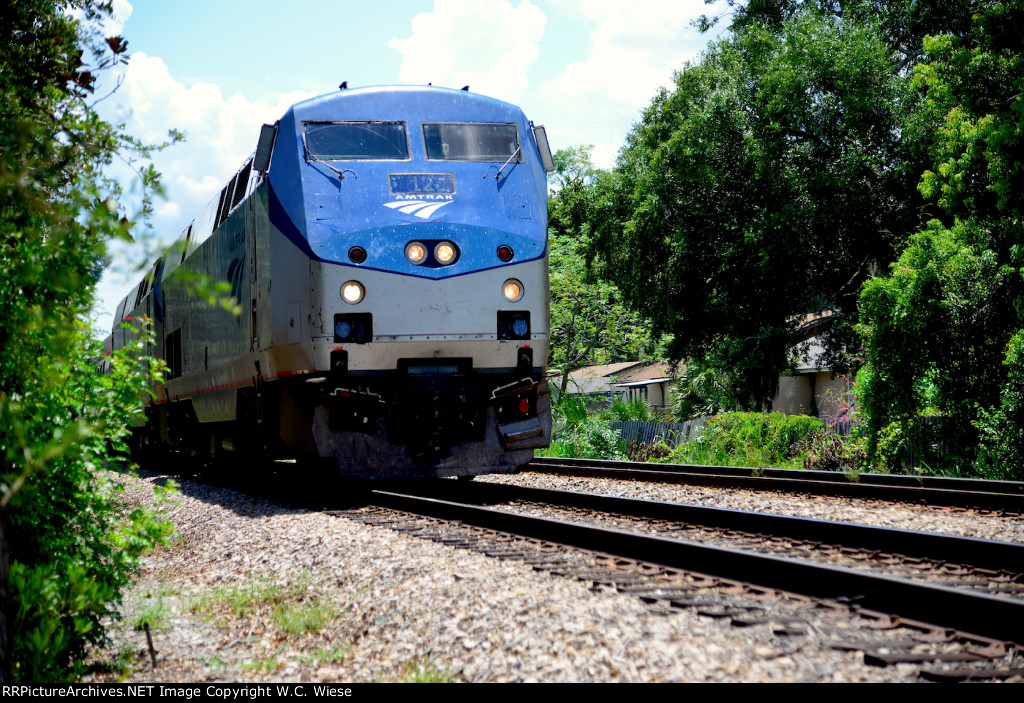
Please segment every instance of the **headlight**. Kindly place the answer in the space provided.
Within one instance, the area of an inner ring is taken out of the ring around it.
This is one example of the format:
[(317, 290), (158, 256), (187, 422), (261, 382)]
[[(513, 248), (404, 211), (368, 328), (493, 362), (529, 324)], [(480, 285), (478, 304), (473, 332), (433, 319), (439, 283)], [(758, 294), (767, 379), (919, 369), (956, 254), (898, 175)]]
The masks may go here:
[(452, 243), (447, 241), (442, 241), (435, 246), (434, 253), (435, 260), (442, 265), (451, 265), (457, 259), (458, 253), (456, 246)]
[(508, 301), (513, 302), (519, 301), (523, 297), (524, 291), (523, 284), (516, 279), (508, 279), (503, 285), (503, 292), (504, 296)]
[(408, 261), (415, 265), (421, 265), (426, 259), (428, 253), (426, 246), (419, 242), (415, 241), (407, 244), (405, 248), (405, 255)]
[(363, 300), (365, 294), (365, 290), (363, 285), (357, 281), (347, 281), (341, 288), (341, 297), (346, 303), (355, 304)]

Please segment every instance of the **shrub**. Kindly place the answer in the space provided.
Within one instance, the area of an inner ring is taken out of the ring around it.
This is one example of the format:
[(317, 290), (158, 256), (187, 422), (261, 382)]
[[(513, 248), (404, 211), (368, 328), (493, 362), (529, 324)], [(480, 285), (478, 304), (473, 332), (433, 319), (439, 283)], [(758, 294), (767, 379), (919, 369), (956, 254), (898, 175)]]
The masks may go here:
[(736, 412), (722, 414), (711, 419), (699, 437), (679, 446), (672, 451), (671, 458), (673, 462), (741, 466), (766, 467), (771, 466), (796, 468), (801, 464), (795, 459), (814, 433), (824, 433), (824, 423), (813, 417), (785, 415), (781, 413), (745, 413)]
[(588, 418), (564, 431), (543, 455), (555, 457), (599, 459), (621, 459), (625, 452), (624, 443), (617, 432), (610, 427), (607, 422), (598, 418)]
[(644, 442), (632, 441), (627, 451), (627, 457), (630, 461), (647, 462), (658, 462), (663, 461), (669, 457), (672, 451), (669, 446), (661, 442)]
[[(91, 100), (98, 72), (123, 63), (127, 44), (122, 37), (104, 37), (103, 20), (111, 16), (112, 4), (101, 0), (5, 2), (0, 30), (4, 48), (0, 53), (0, 459), (0, 524), (4, 531), (0, 576), (9, 588), (4, 634), (1, 679), (26, 682), (71, 680), (79, 670), (85, 646), (104, 639), (103, 618), (114, 613), (121, 591), (137, 567), (140, 553), (166, 536), (167, 526), (148, 511), (123, 509), (117, 502), (117, 489), (104, 472), (123, 458), (125, 426), (139, 409), (139, 396), (158, 367), (123, 355), (114, 361), (114, 374), (101, 376), (91, 363), (100, 352), (87, 342), (79, 322), (92, 308), (96, 283), (105, 264), (106, 243), (115, 238), (132, 240), (135, 223), (147, 221), (160, 178), (147, 160), (153, 149), (100, 119)], [(142, 194), (139, 210), (131, 216), (118, 203), (123, 190), (104, 169), (117, 157), (137, 171)]]
[(641, 398), (628, 401), (618, 395), (609, 408), (601, 415), (609, 421), (628, 422), (659, 422), (658, 414), (652, 409)]
[(803, 455), (803, 468), (810, 470), (817, 470), (840, 471), (852, 474), (858, 473), (865, 464), (867, 456), (864, 446), (864, 440), (859, 438), (845, 438), (838, 435), (826, 432), (814, 432), (805, 439), (803, 445), (798, 447)]
[(96, 348), (82, 340), (80, 355), (56, 371), (57, 390), (30, 386), (17, 400), (0, 393), (0, 449), (5, 459), (5, 536), (10, 546), (11, 645), (10, 664), (14, 681), (72, 681), (80, 672), (86, 646), (105, 641), (104, 618), (116, 618), (120, 593), (138, 570), (140, 554), (168, 537), (171, 527), (152, 510), (123, 507), (118, 500), (121, 488), (108, 477), (108, 467), (124, 461), (126, 424), (137, 410), (140, 394), (157, 368), (147, 359), (132, 360), (129, 349), (115, 355), (112, 375), (103, 376), (92, 366), (90, 354)]

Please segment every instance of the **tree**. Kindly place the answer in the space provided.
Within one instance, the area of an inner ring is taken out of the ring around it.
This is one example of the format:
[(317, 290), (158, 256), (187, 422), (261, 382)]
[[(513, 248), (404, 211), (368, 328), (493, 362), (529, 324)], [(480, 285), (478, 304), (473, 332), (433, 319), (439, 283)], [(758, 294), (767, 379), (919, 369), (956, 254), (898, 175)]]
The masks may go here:
[(589, 231), (590, 225), (589, 221), (593, 195), (593, 187), (596, 180), (608, 174), (593, 165), (592, 160), (593, 145), (578, 145), (565, 149), (558, 150), (552, 157), (556, 168), (549, 178), (549, 185), (552, 190), (549, 200), (549, 225), (559, 234), (568, 235), (576, 239), (584, 237)]
[(647, 324), (625, 308), (618, 292), (612, 285), (596, 280), (586, 269), (582, 246), (579, 242), (552, 229), (549, 235), (551, 356), (549, 365), (562, 371), (560, 391), (565, 392), (570, 371), (589, 365), (653, 358), (656, 353)]
[(549, 198), (549, 232), (551, 359), (549, 364), (563, 371), (560, 390), (565, 392), (569, 372), (587, 365), (654, 357), (657, 352), (645, 320), (625, 308), (621, 295), (613, 285), (598, 280), (586, 265), (584, 240), (591, 227), (590, 219), (595, 181), (608, 174), (593, 166), (591, 159), (592, 145), (583, 145), (557, 151), (553, 157), (556, 168), (551, 177), (552, 192)]
[[(898, 462), (900, 448), (912, 443), (924, 448), (942, 443), (948, 455), (935, 458), (963, 471), (974, 469), (993, 477), (1024, 479), (1024, 219), (1024, 165), (1021, 126), (1024, 121), (1024, 46), (1019, 28), (1024, 15), (1020, 2), (974, 2), (969, 32), (929, 37), (924, 47), (933, 60), (916, 73), (915, 82), (927, 95), (927, 110), (939, 125), (932, 152), (933, 164), (920, 181), (920, 191), (938, 205), (940, 215), (914, 236), (889, 275), (869, 282), (862, 295), (869, 366), (862, 385), (862, 409), (869, 431), (869, 458), (876, 464), (890, 467)], [(940, 414), (942, 423), (915, 435), (916, 419), (923, 414)]]
[[(0, 12), (0, 326), (0, 456), (3, 462), (0, 503), (2, 612), (0, 677), (5, 681), (62, 680), (73, 676), (86, 644), (103, 640), (103, 618), (110, 615), (144, 548), (160, 539), (165, 527), (144, 511), (122, 512), (101, 467), (117, 459), (131, 414), (136, 410), (150, 365), (123, 358), (115, 360), (113, 375), (98, 375), (91, 362), (100, 352), (89, 342), (81, 319), (90, 309), (107, 242), (114, 237), (130, 237), (133, 223), (118, 210), (119, 186), (103, 173), (114, 157), (145, 158), (149, 150), (115, 127), (100, 120), (89, 102), (99, 71), (125, 60), (126, 42), (120, 37), (102, 37), (96, 23), (111, 12), (110, 3), (91, 0), (25, 0), (5, 4)], [(157, 183), (155, 171), (144, 165), (139, 173), (150, 193)]]
[(676, 73), (674, 89), (660, 91), (630, 134), (610, 177), (597, 180), (597, 202), (592, 215), (591, 251), (601, 276), (618, 286), (629, 306), (653, 322), (653, 334), (671, 334), (668, 352), (673, 359), (694, 359), (718, 370), (736, 403), (743, 408), (764, 408), (775, 394), (778, 376), (791, 365), (800, 317), (812, 312), (835, 309), (834, 324), (822, 333), (827, 362), (838, 371), (854, 366), (861, 342), (853, 330), (861, 284), (893, 259), (918, 222), (920, 201), (913, 179), (923, 169), (925, 153), (916, 135), (904, 129), (906, 115), (918, 113), (919, 97), (901, 74), (902, 59), (893, 50), (878, 19), (853, 20), (808, 3), (758, 3), (756, 7), (781, 9), (770, 23), (751, 10), (730, 38), (711, 46), (699, 61)]

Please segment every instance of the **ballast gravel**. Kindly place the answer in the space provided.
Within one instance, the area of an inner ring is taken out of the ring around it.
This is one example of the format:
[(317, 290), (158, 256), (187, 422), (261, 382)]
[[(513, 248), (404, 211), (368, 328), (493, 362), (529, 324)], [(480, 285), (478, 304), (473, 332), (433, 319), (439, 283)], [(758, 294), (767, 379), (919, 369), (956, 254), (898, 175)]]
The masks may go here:
[[(136, 682), (382, 682), (427, 680), (485, 682), (892, 682), (915, 680), (915, 667), (865, 667), (862, 653), (831, 650), (775, 634), (769, 624), (743, 628), (687, 610), (654, 610), (633, 596), (592, 589), (585, 583), (346, 518), (293, 508), (208, 485), (182, 480), (181, 493), (165, 512), (178, 531), (177, 541), (146, 556), (143, 576), (130, 593), (109, 648), (94, 653), (94, 662), (114, 669), (91, 674), (90, 679)], [(982, 524), (1000, 524), (990, 532), (1024, 542), (1024, 530), (1009, 519), (942, 514), (930, 529), (981, 536)], [(148, 505), (153, 499), (152, 486), (164, 476), (124, 476), (126, 501)], [(486, 479), (582, 490), (581, 480), (524, 474)], [(638, 485), (601, 481), (604, 492), (632, 496)], [(679, 487), (661, 486), (679, 502), (697, 502)], [(151, 624), (152, 652), (142, 631), (132, 627), (146, 618)], [(851, 519), (848, 506), (838, 506), (832, 519)], [(823, 518), (812, 506), (821, 499), (804, 499), (805, 510)], [(971, 522), (962, 528), (950, 526), (953, 521)]]
[(939, 533), (1010, 542), (1024, 542), (1024, 519), (1020, 516), (997, 515), (971, 509), (950, 509), (831, 496), (800, 496), (788, 493), (717, 488), (625, 480), (561, 476), (542, 473), (526, 472), (514, 475), (477, 476), (476, 481), (514, 484), (534, 488), (588, 492), (613, 496), (682, 503), (721, 508), (768, 513)]

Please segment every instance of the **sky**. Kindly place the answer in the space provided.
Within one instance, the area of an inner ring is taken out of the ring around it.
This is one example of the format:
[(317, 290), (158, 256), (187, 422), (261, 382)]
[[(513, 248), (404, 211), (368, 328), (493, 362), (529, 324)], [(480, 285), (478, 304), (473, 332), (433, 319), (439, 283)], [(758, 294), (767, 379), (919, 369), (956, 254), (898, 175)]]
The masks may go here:
[[(520, 105), (529, 119), (546, 127), (553, 151), (581, 144), (593, 144), (595, 165), (609, 168), (630, 129), (661, 86), (670, 87), (674, 72), (695, 59), (714, 37), (692, 28), (694, 18), (721, 10), (698, 0), (391, 0), (375, 3), (350, 0), (305, 0), (288, 3), (266, 0), (114, 0), (115, 16), (105, 32), (126, 37), (130, 60), (96, 92), (102, 97), (119, 81), (117, 90), (96, 105), (104, 119), (124, 124), (127, 132), (147, 142), (163, 142), (172, 127), (186, 133), (186, 140), (157, 154), (153, 162), (162, 175), (165, 193), (156, 200), (151, 234), (140, 245), (112, 250), (112, 262), (97, 290), (96, 325), (109, 333), (113, 310), (162, 247), (174, 241), (255, 149), (261, 124), (275, 122), (294, 102), (336, 91), (343, 80), (351, 87), (421, 83), (462, 88)], [(129, 193), (139, 191), (126, 167), (118, 171)], [(129, 217), (133, 207), (130, 195), (125, 202)]]

